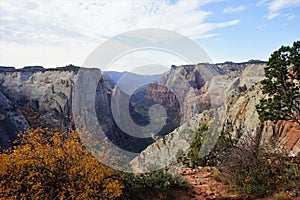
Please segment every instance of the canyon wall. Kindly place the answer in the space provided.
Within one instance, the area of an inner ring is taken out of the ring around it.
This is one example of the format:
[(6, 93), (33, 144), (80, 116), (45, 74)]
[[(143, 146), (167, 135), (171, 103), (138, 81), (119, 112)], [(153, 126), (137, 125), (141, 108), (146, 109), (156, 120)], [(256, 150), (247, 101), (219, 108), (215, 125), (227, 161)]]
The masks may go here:
[(227, 73), (212, 78), (210, 82), (206, 83), (200, 90), (199, 95), (194, 95), (197, 100), (193, 99), (196, 102), (202, 100), (210, 91), (216, 93), (213, 95), (224, 99), (224, 104), (215, 107), (211, 107), (199, 114), (197, 110), (189, 110), (194, 116), (187, 119), (187, 121), (168, 135), (158, 141), (147, 147), (139, 156), (132, 160), (131, 164), (135, 172), (141, 173), (149, 170), (149, 166), (165, 167), (172, 170), (176, 169), (176, 155), (179, 150), (183, 150), (183, 152), (187, 153), (191, 140), (192, 132), (197, 130), (201, 124), (205, 124), (209, 126), (212, 135), (223, 130), (230, 132), (233, 137), (246, 139), (250, 137), (259, 137), (261, 146), (267, 144), (275, 140), (278, 147), (283, 147), (288, 150), (291, 155), (297, 155), (300, 151), (300, 126), (293, 122), (283, 121), (279, 121), (275, 124), (268, 121), (262, 123), (259, 119), (255, 107), (259, 102), (259, 100), (265, 96), (262, 92), (262, 86), (259, 82), (264, 78), (263, 68), (266, 64), (243, 64), (242, 66), (228, 69), (231, 65), (225, 64), (218, 67), (222, 69)]

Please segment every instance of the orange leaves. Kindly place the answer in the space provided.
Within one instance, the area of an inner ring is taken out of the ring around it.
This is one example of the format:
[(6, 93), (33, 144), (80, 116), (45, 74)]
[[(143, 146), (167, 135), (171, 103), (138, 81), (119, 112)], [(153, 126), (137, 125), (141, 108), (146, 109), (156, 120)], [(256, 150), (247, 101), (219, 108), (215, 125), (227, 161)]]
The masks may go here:
[(35, 199), (64, 199), (68, 198), (95, 199), (100, 199), (104, 198), (113, 199), (121, 195), (123, 186), (114, 178), (109, 177), (115, 177), (114, 170), (104, 166), (87, 151), (81, 144), (76, 131), (71, 130), (67, 131), (61, 131), (51, 130), (47, 128), (31, 129), (27, 132), (21, 135), (20, 144), (12, 149), (0, 154), (1, 163), (0, 168), (0, 196), (9, 199), (17, 197), (29, 197)]

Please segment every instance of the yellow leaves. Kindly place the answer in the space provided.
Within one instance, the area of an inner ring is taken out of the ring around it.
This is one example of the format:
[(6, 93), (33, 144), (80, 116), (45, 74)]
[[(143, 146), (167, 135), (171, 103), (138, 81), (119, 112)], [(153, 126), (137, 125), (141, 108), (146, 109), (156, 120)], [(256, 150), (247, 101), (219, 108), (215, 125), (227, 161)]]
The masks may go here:
[(245, 182), (248, 183), (252, 180), (252, 177), (251, 176), (247, 176), (245, 179)]
[(111, 199), (113, 199), (121, 195), (123, 186), (116, 180), (110, 178), (115, 172), (111, 169), (104, 166), (87, 151), (81, 144), (76, 131), (71, 130), (67, 131), (57, 131), (46, 128), (31, 129), (27, 132), (21, 135), (20, 144), (10, 151), (0, 154), (1, 163), (0, 168), (0, 178), (1, 182), (0, 189), (0, 194), (4, 194), (4, 197), (8, 199), (17, 196), (23, 196), (38, 199), (65, 199), (71, 197), (75, 199), (82, 197), (86, 199), (105, 197)]

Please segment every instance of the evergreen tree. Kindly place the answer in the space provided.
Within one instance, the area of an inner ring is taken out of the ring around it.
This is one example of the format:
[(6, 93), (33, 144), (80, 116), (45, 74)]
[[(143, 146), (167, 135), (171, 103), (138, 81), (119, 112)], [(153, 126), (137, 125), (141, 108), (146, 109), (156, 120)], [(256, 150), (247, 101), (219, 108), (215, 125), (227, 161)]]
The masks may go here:
[(256, 107), (259, 117), (260, 121), (269, 120), (276, 122), (279, 120), (292, 120), (300, 125), (299, 117), (300, 115), (300, 89), (299, 85), (300, 79), (300, 41), (295, 41), (292, 47), (288, 46), (283, 46), (276, 51), (272, 53), (266, 66), (264, 70), (266, 78), (262, 81), (263, 87), (263, 93), (268, 95), (265, 98), (261, 99), (259, 104)]

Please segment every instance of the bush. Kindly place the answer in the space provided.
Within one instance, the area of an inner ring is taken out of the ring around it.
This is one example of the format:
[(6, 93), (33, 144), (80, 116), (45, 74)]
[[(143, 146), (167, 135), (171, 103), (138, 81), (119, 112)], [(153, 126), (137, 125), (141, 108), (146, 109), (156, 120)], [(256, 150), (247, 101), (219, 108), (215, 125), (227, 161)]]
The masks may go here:
[[(285, 153), (274, 146), (259, 146), (259, 138), (248, 138), (240, 142), (239, 146), (231, 149), (228, 154), (222, 156), (222, 162), (219, 166), (232, 175), (234, 181), (239, 187), (241, 193), (245, 193), (253, 195), (255, 198), (259, 198), (269, 196), (279, 191), (294, 190), (299, 192), (299, 186), (297, 186), (300, 180), (300, 166), (299, 157), (295, 158), (288, 157)], [(295, 194), (296, 196), (300, 194)]]
[(179, 149), (176, 156), (177, 163), (181, 163), (188, 167), (194, 168), (200, 166), (217, 166), (219, 159), (219, 154), (226, 151), (232, 147), (237, 143), (236, 139), (232, 138), (230, 134), (226, 132), (214, 133), (210, 130), (208, 126), (204, 124), (200, 126), (198, 130), (192, 134), (192, 138), (190, 147), (186, 156), (182, 149)]
[(218, 182), (219, 182), (225, 185), (229, 185), (230, 184), (230, 180), (226, 177), (225, 176), (225, 175), (221, 173), (218, 169), (216, 169), (213, 174), (212, 176), (214, 179), (215, 180)]
[(0, 166), (0, 196), (6, 199), (114, 199), (122, 194), (122, 190), (123, 186), (120, 181), (122, 181), (115, 171), (103, 165), (86, 150), (81, 144), (77, 135), (76, 131), (61, 131), (51, 130), (47, 128), (31, 129), (27, 132), (21, 135), (20, 144), (0, 154), (1, 165)]
[(200, 157), (200, 150), (203, 144), (203, 142), (205, 138), (205, 136), (208, 130), (208, 126), (207, 125), (203, 125), (199, 127), (199, 128), (195, 133), (192, 140), (190, 147), (190, 149), (188, 152), (187, 156), (189, 160), (189, 162), (187, 163), (189, 167), (205, 166), (207, 161), (205, 157)]
[(144, 174), (134, 175), (136, 174), (127, 173), (123, 174), (125, 186), (124, 190), (124, 194), (121, 199), (139, 200), (142, 199), (169, 199), (174, 198), (178, 189), (184, 189), (189, 188), (187, 184), (181, 177), (172, 175), (172, 174), (164, 172), (164, 170), (157, 170), (152, 172)]
[(186, 156), (182, 150), (178, 150), (176, 157), (177, 161), (189, 167), (208, 166), (217, 166), (217, 167), (231, 176), (230, 178), (221, 177), (219, 173), (213, 174), (214, 179), (225, 184), (231, 184), (230, 180), (232, 180), (234, 184), (238, 186), (241, 193), (252, 195), (255, 198), (260, 198), (272, 195), (277, 192), (286, 191), (290, 191), (295, 196), (299, 196), (300, 187), (298, 183), (300, 182), (300, 154), (296, 157), (288, 157), (285, 150), (281, 147), (275, 145), (275, 141), (261, 147), (259, 135), (253, 138), (248, 137), (238, 140), (231, 137), (230, 133), (226, 132), (221, 132), (220, 136), (211, 151), (207, 153), (204, 157), (200, 157), (201, 149), (205, 143), (209, 143), (211, 140), (204, 140), (212, 134), (206, 125), (202, 125), (195, 134), (192, 140), (189, 152)]

